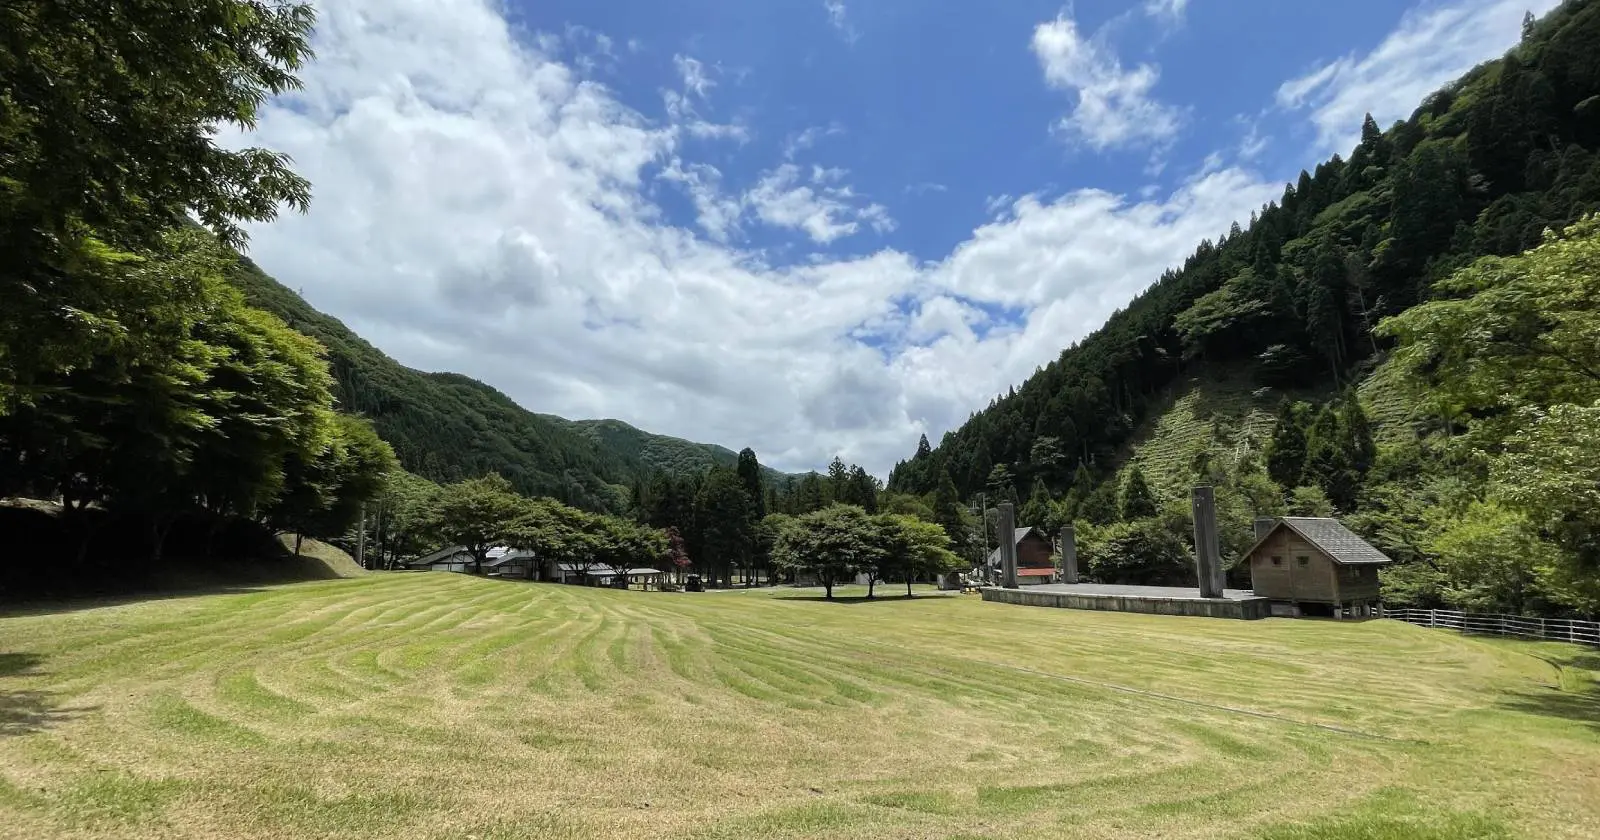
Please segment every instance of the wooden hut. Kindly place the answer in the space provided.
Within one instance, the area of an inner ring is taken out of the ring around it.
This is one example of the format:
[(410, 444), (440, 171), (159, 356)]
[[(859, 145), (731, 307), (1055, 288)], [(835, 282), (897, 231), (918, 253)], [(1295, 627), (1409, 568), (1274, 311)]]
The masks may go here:
[(1257, 543), (1246, 553), (1254, 594), (1272, 600), (1274, 614), (1345, 617), (1370, 617), (1380, 598), (1378, 568), (1393, 561), (1335, 519), (1318, 517), (1285, 517), (1257, 522)]

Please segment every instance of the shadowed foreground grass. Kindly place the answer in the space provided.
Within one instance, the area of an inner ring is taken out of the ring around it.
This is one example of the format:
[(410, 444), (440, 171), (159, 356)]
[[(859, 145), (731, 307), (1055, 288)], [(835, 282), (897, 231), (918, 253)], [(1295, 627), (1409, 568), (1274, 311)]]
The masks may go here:
[(971, 596), (828, 605), (792, 592), (645, 594), (490, 581), (445, 574), (400, 574), (0, 618), (0, 837), (786, 838), (1240, 837), (1269, 840), (1594, 837), (1600, 834), (1600, 701), (1593, 695), (1596, 656), (1570, 647), (1475, 640), (1388, 622), (1228, 621), (1091, 613), (985, 604)]

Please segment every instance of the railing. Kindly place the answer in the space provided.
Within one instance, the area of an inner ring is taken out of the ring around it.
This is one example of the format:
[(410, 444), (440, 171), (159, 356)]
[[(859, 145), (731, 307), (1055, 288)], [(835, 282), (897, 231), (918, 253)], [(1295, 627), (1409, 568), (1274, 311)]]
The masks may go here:
[(1449, 610), (1384, 608), (1381, 616), (1422, 626), (1452, 629), (1465, 634), (1481, 634), (1511, 636), (1600, 646), (1600, 622), (1577, 619), (1537, 618), (1492, 614), (1475, 614)]

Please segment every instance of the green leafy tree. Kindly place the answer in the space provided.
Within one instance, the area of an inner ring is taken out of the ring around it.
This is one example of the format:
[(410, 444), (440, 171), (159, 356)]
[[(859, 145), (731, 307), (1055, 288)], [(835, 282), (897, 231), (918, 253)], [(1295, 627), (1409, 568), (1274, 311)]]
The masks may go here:
[[(571, 507), (549, 498), (526, 500), (518, 498), (518, 503), (509, 508), (510, 516), (497, 522), (491, 542), (502, 541), (512, 547), (533, 552), (539, 559), (569, 566), (574, 573), (585, 574), (617, 552), (618, 535), (609, 529), (607, 519)], [(501, 489), (509, 491), (509, 484), (504, 484)]]
[(1035, 481), (1032, 492), (1028, 500), (1021, 508), (1019, 514), (1019, 524), (1036, 527), (1045, 533), (1054, 533), (1057, 527), (1056, 509), (1042, 481)]
[(1283, 488), (1292, 488), (1299, 485), (1305, 470), (1310, 409), (1303, 403), (1285, 400), (1280, 405), (1272, 435), (1267, 448), (1267, 474)]
[(1193, 585), (1194, 572), (1190, 555), (1181, 534), (1181, 519), (1169, 521), (1153, 516), (1137, 520), (1120, 522), (1105, 526), (1084, 528), (1077, 539), (1080, 561), (1096, 581), (1104, 583), (1146, 585)]
[(310, 5), (266, 0), (157, 0), (137, 4), (74, 0), (19, 0), (0, 6), (0, 32), (6, 33), (4, 71), (0, 75), (0, 160), (5, 162), (0, 194), (0, 292), (0, 411), (32, 397), (38, 376), (88, 363), (105, 332), (128, 328), (137, 314), (106, 307), (108, 288), (77, 266), (98, 240), (127, 251), (158, 249), (163, 236), (191, 213), (231, 245), (243, 244), (241, 221), (270, 221), (283, 204), (303, 211), (309, 201), (309, 185), (289, 169), (287, 157), (259, 148), (236, 150), (213, 140), (220, 124), (253, 129), (258, 107), (269, 97), (299, 87), (294, 74), (309, 56), (313, 14)]
[(518, 520), (528, 512), (528, 501), (517, 494), (506, 479), (496, 474), (441, 486), (421, 513), (421, 526), (424, 532), (445, 543), (464, 547), (472, 555), (475, 574), (482, 574), (482, 565), (490, 548), (513, 541)]
[(1076, 517), (1097, 525), (1106, 525), (1119, 520), (1120, 510), (1117, 487), (1114, 481), (1107, 480), (1095, 487), (1084, 499), (1076, 511)]
[(754, 551), (755, 523), (751, 514), (751, 503), (744, 485), (735, 470), (717, 467), (709, 472), (695, 499), (695, 517), (699, 534), (699, 553), (701, 562), (706, 564), (713, 580), (727, 581), (730, 577), (729, 570), (736, 566), (747, 567)]
[(1328, 517), (1334, 514), (1334, 506), (1321, 487), (1301, 485), (1293, 488), (1290, 492), (1287, 507), (1288, 515), (1307, 517)]
[(961, 559), (950, 550), (950, 541), (941, 526), (909, 516), (893, 514), (881, 514), (874, 519), (881, 556), (880, 569), (887, 577), (901, 577), (906, 586), (906, 597), (912, 597), (912, 583), (919, 575), (937, 575), (958, 569), (962, 564)]
[(1068, 461), (1062, 450), (1062, 440), (1057, 436), (1040, 436), (1034, 440), (1029, 451), (1029, 462), (1040, 476), (1047, 477), (1053, 482), (1061, 479), (1060, 472)]
[(1014, 477), (1010, 468), (1007, 464), (995, 464), (989, 472), (986, 485), (991, 505), (1009, 501), (1014, 504), (1017, 500)]
[(1305, 484), (1321, 488), (1337, 510), (1346, 511), (1353, 509), (1361, 483), (1349, 445), (1349, 439), (1341, 425), (1338, 411), (1332, 406), (1325, 406), (1317, 415), (1307, 436), (1307, 458), (1302, 480)]
[(1498, 505), (1482, 502), (1471, 505), (1460, 518), (1445, 523), (1429, 548), (1443, 577), (1443, 595), (1446, 602), (1455, 607), (1472, 611), (1523, 614), (1544, 600), (1542, 581), (1558, 581), (1559, 552), (1552, 545), (1539, 539), (1537, 532), (1525, 517)]
[(1130, 522), (1156, 515), (1159, 509), (1157, 501), (1143, 474), (1142, 470), (1136, 462), (1129, 469), (1123, 483), (1118, 501), (1118, 514), (1122, 520)]
[(827, 495), (822, 478), (817, 474), (813, 472), (803, 475), (795, 492), (794, 513), (798, 515), (813, 512), (827, 506)]
[(933, 500), (934, 521), (942, 527), (953, 544), (960, 546), (969, 541), (970, 536), (963, 513), (964, 509), (948, 469), (941, 468), (939, 482)]
[(792, 526), (782, 531), (774, 547), (774, 559), (780, 566), (791, 570), (811, 572), (822, 582), (827, 598), (831, 600), (835, 584), (856, 569), (877, 566), (881, 552), (871, 518), (857, 506), (838, 504), (797, 517)]
[(267, 518), (277, 527), (295, 535), (294, 552), (298, 556), (305, 536), (324, 538), (342, 535), (357, 523), (363, 505), (380, 494), (388, 474), (398, 467), (392, 448), (378, 437), (366, 421), (343, 415), (334, 418), (332, 432), (325, 446), (309, 457), (297, 452), (286, 458), (284, 489), (267, 513)]
[(837, 455), (830, 463), (827, 470), (827, 481), (825, 486), (826, 500), (828, 504), (839, 503), (860, 503), (852, 501), (852, 489), (850, 481), (850, 469)]
[(758, 523), (767, 513), (766, 495), (764, 491), (761, 467), (753, 450), (746, 448), (739, 452), (736, 470), (750, 500), (751, 517)]
[(370, 510), (368, 525), (377, 560), (376, 565), (390, 569), (400, 557), (420, 555), (430, 548), (424, 528), (424, 512), (433, 495), (438, 492), (438, 485), (401, 469), (395, 469), (386, 475), (383, 486)]
[(903, 493), (886, 492), (880, 497), (880, 511), (884, 513), (907, 515), (929, 522), (937, 522), (937, 518), (931, 498)]
[(1063, 506), (1069, 519), (1079, 517), (1079, 510), (1097, 486), (1093, 476), (1086, 465), (1080, 462), (1074, 472), (1071, 485), (1063, 501)]
[(1505, 412), (1525, 406), (1548, 406), (1561, 403), (1588, 405), (1600, 395), (1600, 314), (1594, 302), (1600, 299), (1600, 218), (1586, 218), (1519, 257), (1485, 257), (1437, 284), (1438, 298), (1381, 322), (1378, 331), (1399, 341), (1393, 361), (1415, 387), (1414, 393), (1447, 419), (1509, 415)]
[(1529, 409), (1524, 412), (1525, 427), (1507, 439), (1505, 453), (1491, 462), (1492, 494), (1506, 506), (1526, 517), (1563, 554), (1547, 559), (1539, 574), (1549, 598), (1567, 607), (1590, 614), (1600, 612), (1600, 400), (1586, 406), (1559, 404), (1544, 410)]
[(1340, 405), (1338, 421), (1344, 444), (1353, 471), (1358, 481), (1364, 480), (1377, 459), (1377, 449), (1369, 420), (1355, 393), (1352, 389)]
[(770, 571), (776, 567), (775, 552), (777, 541), (782, 532), (794, 523), (795, 517), (781, 513), (770, 513), (761, 520), (756, 529), (755, 536), (756, 552), (763, 566)]
[(878, 480), (857, 464), (850, 468), (848, 502), (860, 506), (869, 514), (877, 514), (879, 506), (878, 497), (881, 488)]

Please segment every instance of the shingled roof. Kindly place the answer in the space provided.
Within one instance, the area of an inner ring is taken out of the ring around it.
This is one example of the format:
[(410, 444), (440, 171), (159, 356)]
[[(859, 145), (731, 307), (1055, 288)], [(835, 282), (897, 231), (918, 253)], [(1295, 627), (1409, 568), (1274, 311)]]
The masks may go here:
[[(1394, 562), (1336, 519), (1323, 517), (1280, 517), (1273, 531), (1280, 527), (1287, 527), (1324, 553), (1335, 562), (1342, 565), (1386, 564)], [(1270, 532), (1266, 538), (1257, 542), (1246, 555), (1251, 554), (1271, 537)]]

